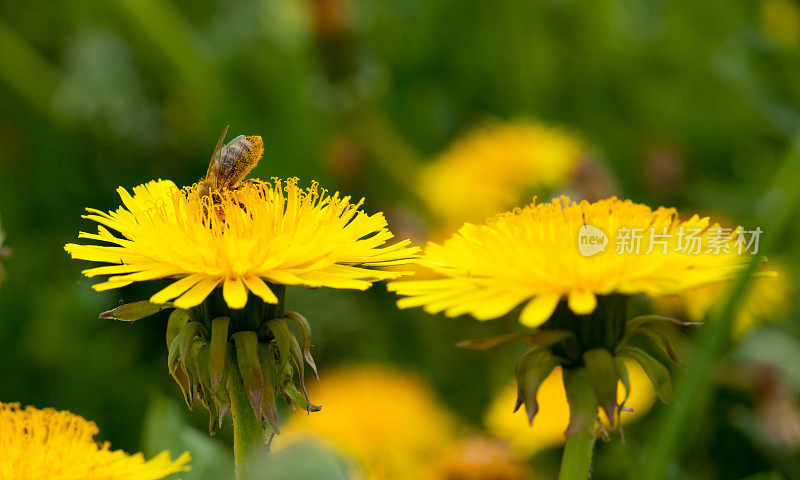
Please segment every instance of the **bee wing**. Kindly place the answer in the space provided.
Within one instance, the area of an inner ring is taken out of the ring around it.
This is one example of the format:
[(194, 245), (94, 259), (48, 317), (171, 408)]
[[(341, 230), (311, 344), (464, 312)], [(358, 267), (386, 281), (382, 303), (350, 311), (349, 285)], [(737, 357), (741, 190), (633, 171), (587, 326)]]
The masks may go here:
[(215, 162), (215, 158), (217, 154), (220, 150), (223, 144), (226, 135), (229, 128), (228, 124), (223, 131), (217, 143), (211, 158), (208, 169), (206, 175), (206, 179), (212, 178)]

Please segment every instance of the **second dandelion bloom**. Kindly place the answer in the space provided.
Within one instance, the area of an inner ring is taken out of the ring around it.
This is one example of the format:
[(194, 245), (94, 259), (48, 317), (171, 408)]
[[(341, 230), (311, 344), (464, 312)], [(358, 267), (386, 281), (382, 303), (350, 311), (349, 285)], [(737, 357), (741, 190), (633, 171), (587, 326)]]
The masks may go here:
[[(659, 397), (668, 402), (672, 394), (670, 375), (665, 363), (678, 360), (672, 345), (678, 335), (675, 326), (685, 325), (678, 320), (648, 314), (629, 319), (628, 304), (631, 296), (677, 294), (730, 279), (749, 262), (748, 248), (756, 248), (759, 230), (728, 229), (696, 215), (681, 221), (675, 208), (653, 208), (614, 197), (596, 202), (573, 202), (565, 196), (548, 203), (537, 203), (497, 216), (482, 225), (466, 224), (442, 244), (429, 242), (420, 262), (435, 274), (435, 278), (391, 282), (388, 288), (403, 297), (397, 302), (401, 308), (420, 307), (431, 313), (443, 312), (450, 317), (468, 314), (479, 320), (495, 319), (514, 311), (527, 330), (487, 339), (463, 342), (462, 347), (487, 348), (520, 339), (531, 347), (516, 363), (516, 410), (524, 405), (529, 423), (534, 421), (540, 409), (538, 393), (553, 382), (563, 382), (569, 413), (565, 434), (569, 437), (562, 466), (584, 479), (588, 475), (596, 425), (600, 425), (598, 408), (613, 427), (635, 388), (628, 362), (642, 368)], [(552, 373), (560, 371), (560, 379), (552, 380)], [(558, 412), (544, 411), (545, 416), (551, 418)]]
[[(421, 306), (430, 313), (445, 312), (449, 317), (468, 313), (482, 321), (503, 316), (522, 303), (520, 322), (529, 327), (537, 327), (549, 319), (562, 300), (575, 315), (589, 315), (595, 310), (599, 297), (642, 294), (651, 295), (673, 294), (727, 279), (743, 265), (745, 257), (738, 255), (739, 230), (725, 229), (698, 215), (681, 222), (676, 210), (664, 207), (653, 210), (644, 205), (612, 198), (596, 202), (573, 202), (566, 196), (547, 203), (534, 203), (524, 208), (496, 216), (483, 225), (466, 224), (442, 244), (428, 243), (420, 263), (436, 273), (439, 278), (393, 282), (389, 288), (404, 297), (397, 302), (401, 308)], [(584, 231), (591, 237), (586, 242), (597, 243), (592, 252), (580, 248)]]

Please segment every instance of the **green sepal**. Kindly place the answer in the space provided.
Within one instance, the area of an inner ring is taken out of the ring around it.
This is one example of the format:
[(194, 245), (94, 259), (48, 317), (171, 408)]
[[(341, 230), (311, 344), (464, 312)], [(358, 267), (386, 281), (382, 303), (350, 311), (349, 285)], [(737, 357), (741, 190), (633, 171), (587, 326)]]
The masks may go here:
[(515, 412), (525, 403), (526, 411), (530, 423), (532, 423), (534, 418), (538, 411), (538, 404), (536, 397), (538, 389), (541, 384), (558, 364), (557, 358), (548, 350), (544, 349), (533, 349), (521, 357), (516, 366), (515, 377), (516, 375), (518, 394), (514, 412)]
[(303, 394), (307, 402), (310, 403), (307, 392), (305, 384), (304, 367), (304, 363), (302, 355), (299, 344), (294, 336), (292, 337), (290, 343), (292, 359), (297, 369), (298, 374), (299, 378), (299, 383)]
[(187, 362), (191, 359), (190, 354), (192, 344), (199, 329), (200, 324), (196, 322), (188, 322), (181, 330), (176, 338), (179, 340), (179, 356), (178, 360), (184, 371), (191, 376), (192, 371)]
[(257, 417), (261, 419), (261, 402), (264, 391), (264, 381), (261, 366), (258, 355), (258, 338), (256, 332), (252, 331), (239, 331), (232, 335), (235, 347), (237, 366), (252, 407)]
[(637, 343), (645, 346), (644, 351), (656, 351), (666, 359), (667, 358), (677, 365), (683, 366), (682, 362), (674, 350), (670, 337), (677, 335), (677, 331), (670, 327), (663, 325), (650, 325), (652, 326), (640, 327), (627, 340), (625, 345), (637, 346)]
[(281, 318), (276, 318), (266, 322), (265, 326), (271, 331), (278, 346), (279, 358), (278, 371), (281, 371), (286, 364), (290, 362), (291, 354), (291, 341), (294, 337), (286, 322)]
[(152, 315), (168, 308), (175, 308), (173, 304), (169, 302), (161, 304), (157, 304), (146, 301), (138, 301), (127, 304), (121, 305), (111, 310), (103, 312), (99, 315), (99, 319), (113, 319), (123, 321), (135, 321)]
[[(672, 342), (680, 336), (680, 332), (676, 327), (694, 326), (702, 323), (698, 322), (685, 322), (669, 317), (657, 315), (643, 315), (631, 319), (628, 323), (625, 334), (618, 344), (618, 350), (620, 350), (630, 343), (636, 345), (638, 339), (640, 344), (643, 342), (658, 349), (663, 355), (678, 365), (683, 365), (672, 346)], [(648, 347), (643, 350), (647, 351)]]
[(478, 339), (463, 340), (456, 343), (457, 348), (475, 349), (480, 350), (490, 349), (499, 346), (512, 342), (522, 337), (524, 333), (510, 333), (501, 335)]
[(540, 329), (532, 333), (524, 335), (525, 342), (532, 346), (549, 347), (555, 344), (570, 341), (578, 341), (574, 333), (567, 330), (560, 330)]
[(583, 431), (593, 425), (597, 417), (598, 401), (592, 383), (590, 373), (586, 367), (580, 367), (571, 369), (565, 368), (563, 371), (563, 380), (570, 411), (570, 420), (565, 435), (570, 436)]
[(220, 381), (221, 385), (214, 394), (219, 406), (217, 428), (221, 428), (225, 417), (231, 412), (231, 399), (228, 390), (228, 379), (231, 375), (231, 371), (236, 365), (235, 361), (233, 357), (233, 352), (230, 343), (227, 343), (226, 348), (226, 362), (227, 367), (223, 371), (222, 377)]
[(668, 324), (674, 326), (694, 326), (701, 325), (703, 322), (695, 322), (683, 321), (670, 317), (652, 314), (648, 314), (635, 317), (627, 321), (626, 326), (626, 333), (641, 327), (653, 324)]
[(311, 335), (311, 327), (309, 322), (304, 316), (297, 312), (285, 312), (284, 317), (292, 320), (297, 324), (302, 336), (302, 349), (303, 355), (306, 361), (312, 369), (316, 378), (319, 379), (319, 377), (316, 365), (310, 350), (312, 338)]
[(264, 381), (264, 394), (262, 398), (262, 412), (263, 416), (272, 428), (273, 432), (280, 433), (278, 421), (277, 409), (275, 399), (277, 394), (276, 383), (279, 380), (273, 352), (270, 346), (262, 343), (258, 345), (258, 354)]
[(169, 348), (173, 340), (187, 323), (191, 321), (191, 318), (188, 311), (180, 309), (176, 309), (169, 315), (166, 331), (166, 343)]
[(610, 352), (604, 348), (595, 348), (583, 353), (583, 359), (598, 402), (605, 413), (610, 425), (613, 426), (615, 422), (615, 411), (617, 407), (617, 385), (619, 379), (614, 359)]
[(215, 394), (215, 391), (211, 389), (211, 380), (209, 368), (210, 360), (210, 350), (208, 344), (203, 344), (196, 358), (196, 365), (200, 380), (202, 395), (209, 411), (209, 432), (210, 436), (215, 436), (218, 428), (217, 423), (219, 416), (219, 411), (220, 405)]
[(631, 391), (631, 386), (627, 367), (625, 363), (621, 358), (615, 357), (614, 360), (615, 368), (617, 375), (619, 379), (622, 383), (625, 390), (625, 394), (621, 403), (620, 402), (620, 407), (624, 406), (629, 398)]
[(640, 364), (647, 375), (650, 379), (659, 397), (666, 403), (671, 403), (673, 396), (670, 372), (664, 365), (648, 353), (638, 347), (630, 346), (626, 346), (620, 351), (621, 355), (627, 355)]
[(311, 404), (309, 400), (307, 395), (302, 393), (298, 390), (294, 384), (288, 384), (286, 387), (285, 393), (289, 396), (294, 403), (302, 409), (307, 411), (308, 413), (313, 412), (317, 412), (321, 410), (321, 406)]
[(546, 348), (556, 352), (555, 347), (560, 346), (565, 356), (572, 359), (576, 359), (580, 357), (581, 349), (576, 336), (574, 332), (568, 330), (554, 329), (538, 329), (538, 330), (523, 337), (526, 343), (535, 347)]
[(293, 384), (294, 380), (294, 370), (292, 362), (287, 362), (281, 367), (276, 364), (276, 368), (279, 368), (277, 375), (278, 379), (277, 384), (277, 389), (279, 393), (285, 390), (288, 384)]
[(212, 320), (211, 337), (209, 348), (209, 364), (210, 388), (211, 392), (216, 392), (217, 388), (220, 383), (224, 372), (227, 354), (228, 344), (228, 331), (230, 320), (228, 317), (218, 317)]
[(168, 350), (168, 369), (171, 375), (181, 389), (185, 402), (191, 411), (193, 402), (192, 395), (192, 389), (190, 379), (181, 361), (182, 353), (181, 347), (183, 342), (180, 333), (173, 338)]

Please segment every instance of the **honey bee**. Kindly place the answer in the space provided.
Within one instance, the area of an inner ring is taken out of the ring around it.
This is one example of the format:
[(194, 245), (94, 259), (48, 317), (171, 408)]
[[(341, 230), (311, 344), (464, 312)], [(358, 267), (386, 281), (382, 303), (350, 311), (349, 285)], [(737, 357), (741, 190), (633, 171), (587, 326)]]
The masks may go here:
[(239, 135), (226, 144), (222, 145), (229, 127), (226, 127), (219, 138), (214, 151), (205, 177), (199, 182), (198, 191), (200, 198), (211, 195), (218, 191), (235, 189), (243, 178), (256, 166), (263, 153), (263, 142), (261, 136), (251, 136)]

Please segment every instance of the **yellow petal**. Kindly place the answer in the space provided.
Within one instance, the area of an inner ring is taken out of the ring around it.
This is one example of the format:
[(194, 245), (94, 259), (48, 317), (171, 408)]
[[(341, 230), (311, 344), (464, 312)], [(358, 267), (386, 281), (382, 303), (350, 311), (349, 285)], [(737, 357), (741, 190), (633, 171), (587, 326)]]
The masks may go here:
[(256, 276), (244, 277), (243, 280), (248, 289), (256, 295), (260, 297), (264, 302), (273, 304), (278, 303), (278, 299), (275, 295), (262, 279)]
[(529, 301), (520, 314), (520, 322), (529, 327), (534, 328), (539, 326), (550, 318), (559, 301), (562, 296), (555, 294), (542, 294)]
[(219, 282), (219, 279), (213, 278), (206, 278), (201, 281), (192, 287), (186, 292), (173, 302), (177, 307), (183, 309), (187, 309), (198, 305), (203, 302), (208, 295), (215, 289)]
[(235, 279), (226, 278), (223, 285), (223, 296), (228, 306), (233, 309), (241, 309), (245, 307), (247, 300), (247, 290), (240, 278), (233, 278)]
[(577, 315), (584, 315), (593, 312), (597, 304), (596, 296), (590, 291), (582, 291), (574, 290), (569, 293), (568, 304), (569, 308)]
[(108, 281), (93, 285), (92, 288), (96, 291), (104, 291), (123, 287), (131, 284), (133, 282), (125, 281)]
[(202, 280), (203, 280), (204, 276), (195, 274), (180, 279), (172, 283), (152, 296), (149, 301), (156, 304), (164, 303), (184, 293), (189, 289), (194, 286)]

